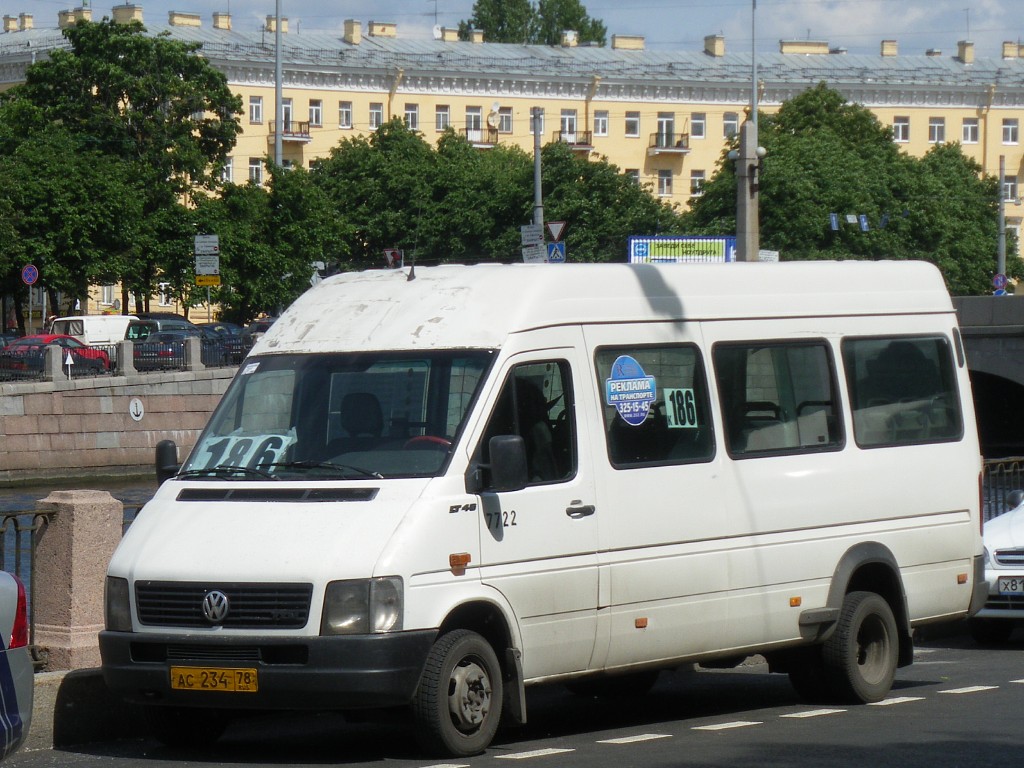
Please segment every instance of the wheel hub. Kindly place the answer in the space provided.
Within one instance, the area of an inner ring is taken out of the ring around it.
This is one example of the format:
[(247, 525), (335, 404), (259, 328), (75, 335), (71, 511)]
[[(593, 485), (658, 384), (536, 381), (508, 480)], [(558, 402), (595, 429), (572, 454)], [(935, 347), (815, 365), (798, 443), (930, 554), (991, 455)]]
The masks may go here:
[(489, 713), (491, 702), (491, 685), (485, 669), (474, 661), (466, 661), (453, 669), (449, 683), (448, 706), (455, 725), (462, 731), (467, 731), (480, 726)]

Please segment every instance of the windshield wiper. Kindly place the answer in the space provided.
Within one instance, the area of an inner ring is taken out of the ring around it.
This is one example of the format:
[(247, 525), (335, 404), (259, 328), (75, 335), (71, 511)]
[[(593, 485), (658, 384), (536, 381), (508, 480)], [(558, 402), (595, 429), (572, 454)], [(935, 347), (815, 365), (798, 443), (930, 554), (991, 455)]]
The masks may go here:
[(213, 477), (220, 478), (229, 478), (235, 476), (242, 476), (257, 477), (276, 480), (280, 479), (264, 469), (244, 466), (217, 465), (213, 467), (198, 469), (190, 469), (178, 473), (177, 478)]
[(310, 460), (300, 460), (298, 461), (278, 462), (258, 465), (262, 468), (271, 469), (271, 468), (300, 469), (321, 469), (336, 470), (348, 473), (353, 472), (360, 474), (361, 476), (379, 479), (385, 479), (381, 473), (350, 465)]

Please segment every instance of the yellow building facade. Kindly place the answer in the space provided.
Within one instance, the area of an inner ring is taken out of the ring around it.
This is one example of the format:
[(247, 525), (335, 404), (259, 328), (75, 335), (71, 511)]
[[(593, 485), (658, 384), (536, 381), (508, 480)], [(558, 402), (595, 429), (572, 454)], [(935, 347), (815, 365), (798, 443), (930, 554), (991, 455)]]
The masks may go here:
[[(729, 53), (724, 37), (709, 34), (701, 50), (652, 51), (641, 37), (612, 35), (609, 46), (578, 45), (576, 34), (567, 30), (560, 47), (488, 43), (478, 32), (471, 41), (459, 41), (454, 29), (438, 29), (431, 40), (404, 37), (394, 23), (348, 20), (337, 33), (289, 31), (284, 19), (278, 36), (272, 16), (261, 30), (236, 30), (228, 13), (216, 13), (208, 20), (196, 14), (171, 12), (165, 22), (144, 18), (142, 6), (127, 4), (113, 8), (115, 22), (142, 21), (150, 33), (202, 44), (202, 52), (243, 100), (242, 133), (222, 174), (227, 181), (264, 181), (266, 157), (274, 155), (276, 134), (281, 131), (283, 164), (307, 167), (346, 138), (366, 135), (396, 116), (431, 141), (451, 127), (484, 152), (498, 144), (514, 144), (531, 153), (534, 145), (534, 109), (542, 110), (539, 130), (542, 142), (563, 141), (585, 157), (604, 157), (667, 202), (685, 210), (715, 171), (726, 143), (745, 118), (754, 80), (751, 53)], [(823, 82), (874, 113), (906, 153), (921, 156), (937, 143), (957, 142), (990, 176), (1005, 172), (1004, 195), (1007, 230), (1019, 231), (1024, 214), (1017, 179), (1024, 179), (1024, 46), (1011, 42), (977, 57), (972, 42), (960, 42), (956, 51), (901, 52), (897, 40), (882, 40), (876, 55), (852, 55), (823, 41), (780, 41), (778, 50), (758, 55), (756, 79), (760, 109), (769, 113), (802, 91)], [(60, 12), (57, 28), (36, 28), (30, 15), (5, 16), (0, 42), (0, 88), (20, 82), (30, 62), (65, 43), (59, 28), (92, 16), (88, 7)], [(283, 120), (276, 119), (275, 51), (281, 40)], [(99, 289), (90, 310), (111, 306), (110, 289)]]

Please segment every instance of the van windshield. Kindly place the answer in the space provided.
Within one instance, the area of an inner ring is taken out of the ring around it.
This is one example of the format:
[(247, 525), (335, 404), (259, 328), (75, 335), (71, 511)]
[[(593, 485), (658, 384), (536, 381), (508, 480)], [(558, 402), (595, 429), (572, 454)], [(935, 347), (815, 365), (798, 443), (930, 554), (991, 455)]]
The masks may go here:
[(301, 479), (321, 480), (436, 476), (444, 470), (493, 355), (490, 351), (461, 350), (440, 352), (267, 355), (246, 360), (178, 476), (203, 479)]

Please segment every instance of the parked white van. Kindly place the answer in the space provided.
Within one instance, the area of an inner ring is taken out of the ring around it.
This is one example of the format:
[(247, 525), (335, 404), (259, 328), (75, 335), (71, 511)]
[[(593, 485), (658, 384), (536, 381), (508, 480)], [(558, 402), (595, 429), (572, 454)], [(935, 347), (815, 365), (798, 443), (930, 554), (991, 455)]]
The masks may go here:
[(526, 720), (525, 687), (560, 681), (579, 691), (645, 691), (660, 671), (695, 662), (722, 664), (759, 652), (808, 699), (874, 703), (888, 694), (898, 667), (911, 663), (914, 627), (966, 617), (985, 601), (979, 503), (981, 462), (964, 349), (939, 271), (925, 263), (811, 263), (684, 265), (511, 265), (449, 266), (343, 274), (325, 280), (298, 300), (253, 348), (191, 454), (179, 470), (171, 442), (158, 448), (159, 491), (132, 525), (109, 565), (101, 662), (107, 685), (145, 707), (156, 736), (171, 744), (217, 739), (233, 711), (252, 709), (359, 709), (410, 705), (418, 741), (428, 752), (464, 756), (485, 750), (501, 720)]
[(73, 336), (87, 345), (115, 345), (124, 339), (126, 329), (130, 321), (139, 319), (133, 315), (83, 315), (79, 316), (58, 317), (51, 322), (51, 333)]

